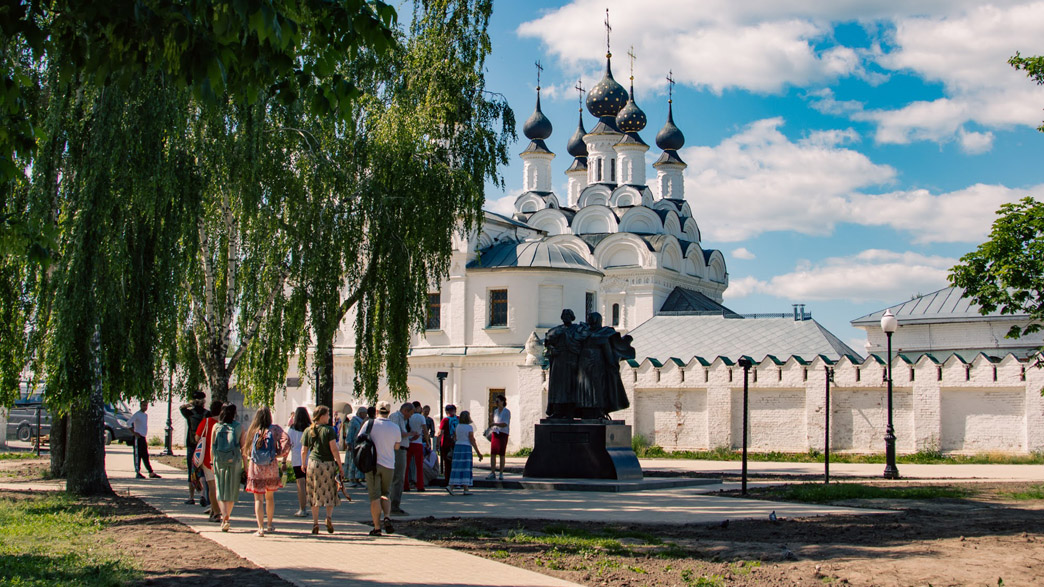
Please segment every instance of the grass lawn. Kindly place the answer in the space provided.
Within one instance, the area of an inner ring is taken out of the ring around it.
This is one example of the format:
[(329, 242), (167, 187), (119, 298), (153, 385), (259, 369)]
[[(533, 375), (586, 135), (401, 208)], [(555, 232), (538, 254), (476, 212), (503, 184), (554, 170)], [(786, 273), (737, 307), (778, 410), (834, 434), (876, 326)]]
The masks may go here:
[(0, 460), (25, 460), (39, 458), (34, 452), (0, 452)]
[(119, 558), (116, 547), (96, 535), (111, 521), (95, 507), (81, 503), (63, 493), (48, 493), (24, 498), (0, 498), (0, 576), (4, 585), (25, 586), (76, 585), (87, 586), (121, 586), (140, 579), (140, 573)]
[(756, 488), (750, 491), (751, 496), (772, 500), (811, 503), (826, 503), (845, 500), (858, 499), (902, 499), (917, 500), (966, 498), (974, 494), (972, 490), (962, 487), (936, 485), (907, 487), (903, 485), (899, 487), (853, 483), (834, 483), (830, 484), (814, 483), (803, 483), (760, 488)]

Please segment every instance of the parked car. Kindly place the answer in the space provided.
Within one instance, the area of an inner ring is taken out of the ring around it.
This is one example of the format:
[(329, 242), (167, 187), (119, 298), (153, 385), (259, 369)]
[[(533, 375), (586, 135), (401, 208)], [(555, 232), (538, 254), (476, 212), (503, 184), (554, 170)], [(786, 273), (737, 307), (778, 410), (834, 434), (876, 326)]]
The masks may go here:
[(38, 418), (36, 414), (39, 410), (39, 432), (45, 435), (50, 433), (51, 421), (50, 416), (42, 404), (43, 397), (40, 391), (30, 392), (27, 385), (23, 383), (20, 390), (20, 397), (14, 402), (14, 406), (9, 410), (6, 434), (7, 438), (15, 438), (20, 441), (27, 442), (37, 435)]
[(126, 443), (128, 445), (132, 445), (133, 441), (133, 431), (129, 424), (129, 415), (110, 404), (105, 405), (104, 423), (105, 429), (105, 444), (108, 445), (114, 441)]

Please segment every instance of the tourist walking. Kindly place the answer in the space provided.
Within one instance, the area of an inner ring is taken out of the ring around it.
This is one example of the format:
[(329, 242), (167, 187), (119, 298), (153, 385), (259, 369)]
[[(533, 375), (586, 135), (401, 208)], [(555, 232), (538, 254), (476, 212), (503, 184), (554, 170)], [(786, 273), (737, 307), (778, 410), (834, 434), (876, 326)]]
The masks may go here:
[(213, 428), (211, 446), (213, 467), (216, 484), (216, 499), (221, 513), (222, 531), (227, 533), (230, 529), (230, 518), (233, 507), (238, 498), (242, 477), (247, 460), (243, 448), (243, 428), (236, 419), (237, 407), (233, 404), (225, 404), (221, 410), (217, 423)]
[(486, 479), (491, 480), (497, 478), (497, 457), (499, 456), (500, 463), (499, 474), (499, 479), (503, 481), (503, 474), (505, 466), (505, 459), (509, 433), (509, 428), (511, 415), (506, 406), (506, 397), (502, 395), (497, 395), (494, 400), (494, 406), (491, 441), (491, 458), (490, 463), (491, 471)]
[(141, 472), (141, 466), (143, 463), (148, 473), (148, 478), (160, 478), (160, 476), (153, 471), (149, 460), (147, 434), (148, 424), (148, 418), (146, 413), (148, 406), (148, 402), (141, 402), (139, 411), (133, 414), (130, 420), (134, 438), (133, 452), (134, 458), (134, 468), (137, 480), (146, 478)]
[(377, 418), (368, 420), (358, 436), (367, 435), (373, 442), (377, 458), (375, 470), (365, 474), (373, 527), (369, 534), (371, 536), (382, 536), (382, 515), (383, 513), (383, 531), (391, 533), (395, 530), (390, 520), (391, 506), (389, 495), (393, 483), (395, 460), (402, 438), (401, 430), (398, 425), (388, 419), (391, 408), (390, 402), (381, 401), (377, 405)]
[(202, 464), (201, 468), (204, 476), (204, 489), (210, 503), (205, 511), (210, 513), (210, 521), (217, 522), (221, 520), (220, 511), (216, 503), (216, 482), (214, 474), (212, 456), (212, 434), (213, 428), (218, 422), (218, 417), (223, 407), (223, 402), (219, 400), (213, 400), (208, 411), (208, 416), (201, 421), (195, 431), (195, 439), (197, 443), (202, 439), (204, 440), (204, 447)]
[(179, 410), (186, 422), (186, 436), (185, 440), (188, 480), (189, 496), (185, 503), (190, 505), (195, 503), (196, 484), (201, 482), (200, 497), (200, 502), (204, 507), (210, 503), (205, 486), (207, 481), (197, 478), (197, 467), (193, 464), (194, 450), (198, 442), (195, 435), (196, 430), (203, 419), (210, 415), (204, 407), (205, 393), (197, 390), (191, 395), (191, 402), (180, 406)]
[(442, 474), (448, 485), (448, 480), (450, 475), (452, 462), (453, 453), (455, 449), (456, 439), (456, 428), (459, 422), (456, 413), (456, 408), (454, 404), (445, 405), (446, 416), (440, 421), (438, 440), (437, 444), (442, 464)]
[(291, 418), (287, 433), (291, 446), (290, 456), (292, 468), (295, 476), (299, 509), (293, 516), (298, 517), (307, 517), (306, 507), (308, 509), (307, 500), (306, 475), (302, 455), (302, 438), (305, 430), (311, 426), (312, 420), (304, 406), (296, 408)]
[(346, 465), (346, 469), (345, 476), (351, 487), (358, 487), (362, 484), (364, 475), (356, 466), (354, 458), (355, 440), (363, 426), (366, 420), (367, 408), (364, 406), (359, 406), (347, 426), (346, 438), (347, 452), (345, 457)]
[(302, 462), (306, 463), (305, 471), (309, 500), (311, 505), (313, 521), (312, 534), (318, 534), (319, 530), (318, 514), (320, 506), (325, 508), (327, 532), (332, 534), (334, 530), (332, 519), (333, 508), (339, 504), (338, 487), (341, 469), (340, 453), (337, 447), (336, 433), (330, 423), (331, 417), (329, 407), (319, 406), (313, 411), (312, 424), (305, 432), (302, 438)]
[(413, 402), (413, 410), (407, 423), (408, 432), (411, 434), (410, 443), (407, 450), (406, 469), (410, 474), (404, 476), (403, 484), (403, 491), (409, 491), (410, 476), (416, 476), (414, 481), (416, 491), (425, 492), (424, 467), (424, 452), (427, 447), (429, 439), (426, 422), (421, 410), (420, 402)]
[(419, 437), (419, 432), (410, 432), (408, 423), (414, 407), (408, 402), (401, 405), (399, 410), (389, 416), (389, 420), (399, 426), (402, 436), (400, 447), (395, 451), (394, 474), (389, 495), (391, 502), (391, 510), (393, 514), (402, 515), (409, 515), (401, 507), (401, 499), (405, 480), (406, 460), (408, 449), (413, 440)]
[(452, 467), (446, 488), (450, 495), (454, 495), (453, 488), (459, 488), (465, 496), (470, 494), (467, 488), (473, 486), (472, 448), (481, 463), (483, 456), (478, 447), (474, 434), (474, 430), (470, 413), (466, 410), (461, 412), (456, 430), (456, 442), (452, 457)]
[(244, 455), (249, 458), (247, 473), (246, 491), (254, 495), (255, 515), (258, 526), (257, 536), (264, 537), (266, 531), (275, 532), (273, 519), (275, 507), (274, 493), (283, 487), (282, 477), (279, 467), (279, 459), (285, 457), (292, 448), (289, 438), (281, 427), (272, 423), (271, 410), (267, 407), (262, 407), (256, 411), (251, 425), (244, 436), (249, 442), (244, 448)]

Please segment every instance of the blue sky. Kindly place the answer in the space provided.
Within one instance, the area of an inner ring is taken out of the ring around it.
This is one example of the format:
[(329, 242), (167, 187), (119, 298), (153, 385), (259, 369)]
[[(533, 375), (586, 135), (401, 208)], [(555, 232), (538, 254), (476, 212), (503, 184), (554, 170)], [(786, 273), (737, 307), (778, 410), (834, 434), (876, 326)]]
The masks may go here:
[[(491, 26), (494, 50), (488, 62), (487, 88), (506, 95), (520, 123), (532, 112), (535, 96), (535, 60), (543, 62), (543, 110), (555, 126), (548, 145), (558, 156), (553, 163), (555, 192), (565, 194), (565, 170), (572, 161), (564, 149), (577, 121), (577, 78), (589, 89), (601, 78), (605, 51), (604, 9), (610, 8), (614, 75), (625, 86), (629, 73), (628, 48), (635, 47), (635, 98), (650, 119), (642, 137), (651, 145), (667, 114), (667, 71), (674, 70), (674, 119), (685, 135), (686, 193), (702, 234), (701, 246), (723, 251), (731, 280), (724, 304), (739, 312), (787, 312), (791, 303), (803, 303), (821, 323), (862, 353), (863, 332), (848, 325), (851, 319), (945, 286), (947, 269), (985, 238), (998, 205), (1029, 195), (1044, 199), (1044, 135), (1034, 129), (1044, 121), (1044, 90), (1005, 63), (1018, 50), (1024, 55), (1044, 54), (1044, 2), (976, 2), (961, 0), (913, 0), (900, 4), (884, 0), (790, 1), (573, 0), (568, 1), (497, 2)], [(522, 163), (517, 157), (503, 172), (507, 188), (487, 190), (487, 208), (507, 212), (522, 187)], [(585, 110), (585, 126), (590, 129), (595, 121)], [(654, 146), (648, 154), (650, 164), (660, 153)], [(526, 146), (521, 138), (512, 151), (519, 152)]]

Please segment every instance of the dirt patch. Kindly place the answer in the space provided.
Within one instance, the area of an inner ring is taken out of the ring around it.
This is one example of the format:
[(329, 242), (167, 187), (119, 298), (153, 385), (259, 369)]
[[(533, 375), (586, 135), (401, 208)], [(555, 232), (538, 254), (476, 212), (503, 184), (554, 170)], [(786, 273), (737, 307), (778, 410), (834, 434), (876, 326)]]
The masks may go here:
[(1038, 585), (1044, 570), (1044, 502), (1007, 500), (1006, 492), (1022, 490), (1029, 484), (970, 484), (975, 497), (967, 499), (942, 499), (902, 504), (864, 503), (872, 506), (890, 505), (899, 509), (893, 513), (771, 520), (734, 520), (727, 524), (679, 525), (631, 525), (502, 519), (426, 519), (398, 525), (404, 534), (586, 585), (739, 585), (764, 586), (841, 584), (864, 585), (998, 585)]
[[(139, 499), (121, 496), (85, 499), (80, 502), (93, 507), (109, 521), (99, 534), (99, 544), (110, 544), (123, 560), (143, 573), (142, 585), (176, 585), (188, 584), (207, 587), (241, 586), (246, 587), (287, 587), (289, 583), (237, 555), (233, 552), (199, 535), (186, 526), (164, 515)], [(28, 499), (41, 492), (25, 491), (0, 491), (0, 499)]]
[(0, 460), (0, 482), (26, 482), (46, 480), (50, 479), (50, 461), (48, 456), (44, 456), (40, 458)]

